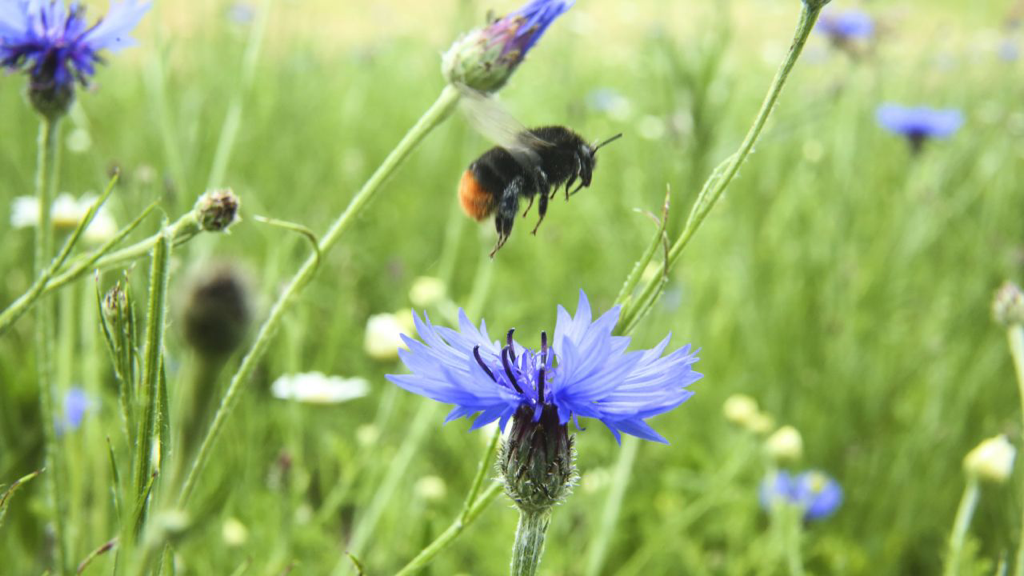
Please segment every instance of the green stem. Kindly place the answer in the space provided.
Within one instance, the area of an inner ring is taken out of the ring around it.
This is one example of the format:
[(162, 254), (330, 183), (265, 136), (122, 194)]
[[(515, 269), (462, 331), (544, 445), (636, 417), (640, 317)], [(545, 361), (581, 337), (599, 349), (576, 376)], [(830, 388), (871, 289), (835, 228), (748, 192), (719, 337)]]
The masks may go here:
[[(781, 65), (764, 99), (760, 110), (746, 136), (737, 151), (713, 172), (695, 202), (682, 232), (670, 249), (668, 267), (669, 271), (677, 263), (684, 250), (703, 223), (707, 216), (736, 176), (740, 168), (752, 152), (813, 29), (823, 5), (810, 6), (804, 3), (791, 47), (786, 58)], [(619, 325), (625, 327), (635, 326), (637, 320), (645, 315), (658, 299), (661, 277), (647, 281), (639, 298), (623, 312)]]
[(498, 482), (493, 483), (477, 498), (488, 470), (492, 468), (492, 459), (497, 450), (498, 443), (501, 434), (500, 430), (496, 430), (479, 464), (476, 476), (464, 502), (462, 511), (450, 527), (426, 547), (406, 565), (396, 573), (396, 576), (407, 576), (422, 570), (438, 554), (450, 545), (463, 530), (470, 525), (503, 490), (503, 485)]
[[(207, 434), (193, 463), (178, 499), (178, 507), (184, 507), (190, 499), (222, 429), (239, 401), (243, 387), (248, 381), (257, 364), (266, 352), (288, 306), (315, 272), (318, 260), (315, 254), (308, 258), (280, 295), (260, 329), (256, 339), (243, 359), (238, 371), (234, 374)], [(459, 99), (459, 91), (454, 87), (448, 84), (433, 104), (403, 138), (352, 200), (346, 209), (331, 226), (320, 242), (320, 254), (330, 250), (387, 180), (423, 139), (452, 113)]]
[(803, 516), (804, 512), (803, 507), (786, 504), (781, 512), (784, 514), (784, 532), (786, 560), (790, 576), (804, 576), (804, 571), (801, 550)]
[(142, 385), (142, 419), (137, 433), (135, 458), (136, 468), (134, 483), (136, 501), (133, 522), (133, 537), (139, 537), (144, 526), (155, 474), (153, 463), (154, 446), (157, 438), (157, 417), (160, 397), (159, 389), (163, 351), (163, 342), (166, 323), (166, 302), (169, 273), (171, 245), (169, 235), (165, 234), (160, 237), (153, 250), (150, 280)]
[(534, 576), (538, 571), (543, 550), (546, 532), (550, 521), (550, 511), (538, 512), (521, 511), (515, 539), (511, 565), (511, 576)]
[(959, 574), (962, 554), (969, 526), (978, 503), (980, 492), (977, 478), (970, 476), (958, 507), (949, 543), (949, 550), (943, 573), (944, 576), (953, 576)]
[[(33, 306), (39, 298), (64, 286), (91, 272), (107, 270), (125, 265), (149, 254), (163, 233), (158, 233), (137, 243), (114, 252), (109, 251), (141, 222), (141, 217), (105, 244), (93, 252), (74, 259), (60, 271), (55, 271), (40, 277), (40, 282), (6, 308), (0, 315), (0, 335), (4, 334), (6, 330)], [(189, 212), (168, 228), (174, 246), (180, 245), (197, 235), (201, 230), (193, 212)]]
[[(52, 359), (54, 304), (51, 300), (44, 300), (36, 310), (35, 344), (41, 417), (45, 443), (44, 456), (45, 475), (49, 501), (52, 508), (57, 569), (58, 574), (67, 574), (71, 571), (68, 561), (65, 538), (66, 532), (66, 506), (62, 475), (64, 471), (53, 421), (56, 415), (54, 396), (54, 377)], [(51, 209), (57, 187), (59, 131), (60, 119), (42, 119), (38, 140), (37, 172), (35, 181), (39, 210), (34, 259), (34, 272), (37, 277), (44, 275), (53, 254), (53, 233)]]
[[(1007, 331), (1008, 345), (1014, 365), (1018, 384), (1022, 418), (1024, 420), (1024, 327), (1020, 324), (1011, 324)], [(1024, 576), (1024, 506), (1022, 506), (1022, 526), (1014, 570), (1015, 576)]]
[[(670, 249), (666, 268), (669, 272), (678, 261), (685, 248), (736, 175), (740, 167), (753, 150), (780, 95), (813, 29), (824, 3), (818, 3), (813, 6), (804, 3), (790, 50), (775, 76), (754, 122), (736, 153), (729, 158), (712, 173), (695, 202), (682, 232)], [(632, 464), (630, 463), (621, 477), (617, 474), (605, 505), (605, 514), (601, 530), (598, 534), (588, 565), (588, 574), (597, 574), (601, 569), (610, 536), (616, 526), (626, 483), (628, 483)], [(664, 283), (664, 275), (659, 275), (645, 284), (638, 298), (626, 304), (621, 314), (616, 333), (623, 335), (631, 333), (660, 297)], [(624, 449), (620, 452), (617, 470), (622, 468), (625, 461), (633, 458)]]
[(630, 480), (632, 470), (641, 442), (637, 438), (628, 437), (623, 439), (623, 444), (616, 465), (610, 489), (597, 533), (590, 548), (585, 575), (590, 576), (597, 576), (600, 572), (611, 541), (620, 511), (625, 492)]

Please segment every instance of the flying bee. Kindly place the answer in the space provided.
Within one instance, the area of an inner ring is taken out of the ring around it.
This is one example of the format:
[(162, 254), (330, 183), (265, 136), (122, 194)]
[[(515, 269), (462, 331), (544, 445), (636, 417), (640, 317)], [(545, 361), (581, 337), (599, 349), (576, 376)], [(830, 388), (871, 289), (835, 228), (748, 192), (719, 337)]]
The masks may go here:
[(507, 241), (518, 213), (521, 199), (529, 200), (522, 217), (527, 215), (536, 199), (538, 204), (538, 220), (531, 233), (535, 234), (546, 214), (549, 202), (564, 184), (565, 200), (591, 184), (596, 161), (595, 155), (598, 149), (622, 136), (618, 134), (600, 143), (588, 144), (581, 135), (564, 126), (549, 126), (531, 129), (525, 129), (486, 96), (463, 87), (463, 108), (477, 130), (498, 144), (473, 161), (462, 175), (458, 191), (461, 206), (466, 214), (480, 222), (493, 214), (498, 238), (490, 256), (494, 255)]

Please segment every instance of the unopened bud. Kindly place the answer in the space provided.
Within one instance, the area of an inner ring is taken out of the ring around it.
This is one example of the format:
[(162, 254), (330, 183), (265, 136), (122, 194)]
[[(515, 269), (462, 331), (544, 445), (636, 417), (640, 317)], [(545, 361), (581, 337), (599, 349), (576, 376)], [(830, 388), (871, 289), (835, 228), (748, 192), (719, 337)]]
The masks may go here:
[(498, 458), (500, 472), (504, 479), (506, 493), (523, 513), (542, 513), (559, 503), (570, 493), (576, 478), (574, 442), (565, 424), (560, 424), (557, 410), (552, 406), (545, 406), (539, 420), (534, 422), (534, 407), (523, 406), (514, 414), (511, 434), (503, 441)]
[(782, 463), (795, 462), (801, 460), (803, 453), (803, 446), (802, 437), (798, 430), (792, 426), (787, 425), (780, 428), (765, 440), (765, 450), (770, 457), (777, 462)]
[[(406, 347), (400, 335), (412, 331), (407, 322), (403, 322), (399, 315), (384, 313), (370, 316), (367, 321), (364, 343), (364, 349), (371, 358), (378, 360), (393, 360), (398, 358), (398, 349)], [(412, 318), (412, 313), (401, 313), (401, 317)]]
[(444, 282), (440, 278), (423, 276), (419, 277), (414, 280), (409, 293), (410, 302), (417, 308), (428, 308), (444, 300), (447, 290)]
[(252, 314), (247, 281), (238, 269), (230, 265), (220, 264), (197, 273), (190, 283), (182, 309), (183, 328), (186, 340), (197, 352), (206, 357), (224, 357), (232, 353), (244, 340), (248, 330)]
[(240, 204), (240, 200), (231, 189), (220, 189), (206, 192), (199, 199), (194, 208), (197, 220), (202, 230), (215, 232), (220, 231), (225, 231), (233, 224), (241, 220), (238, 214)]
[(1012, 471), (1016, 450), (1004, 435), (999, 435), (985, 440), (967, 454), (964, 460), (964, 468), (967, 474), (983, 480), (1001, 484), (1007, 480)]
[(723, 405), (723, 414), (728, 421), (739, 426), (746, 427), (752, 418), (755, 418), (759, 413), (759, 408), (755, 399), (745, 394), (733, 394), (727, 398)]
[(1024, 324), (1024, 294), (1016, 284), (1007, 280), (997, 291), (993, 300), (992, 309), (994, 319), (999, 323), (1005, 326), (1017, 324)]
[(572, 6), (573, 0), (533, 0), (520, 9), (492, 22), (484, 28), (474, 30), (458, 39), (442, 57), (442, 73), (448, 82), (465, 85), (482, 92), (492, 92), (501, 88), (553, 21)]

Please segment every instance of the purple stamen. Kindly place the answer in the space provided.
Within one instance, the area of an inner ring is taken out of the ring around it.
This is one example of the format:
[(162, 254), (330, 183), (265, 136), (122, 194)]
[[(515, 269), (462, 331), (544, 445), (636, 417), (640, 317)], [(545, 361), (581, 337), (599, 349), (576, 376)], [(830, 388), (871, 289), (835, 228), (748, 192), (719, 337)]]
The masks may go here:
[(510, 347), (506, 347), (502, 349), (502, 362), (507, 376), (511, 384), (519, 394), (523, 394), (523, 391), (518, 384), (513, 372), (509, 361)]
[(515, 329), (514, 327), (508, 331), (507, 336), (507, 347), (510, 352), (511, 361), (515, 364), (516, 359), (513, 342), (513, 336)]
[(495, 383), (497, 380), (492, 372), (482, 359), (479, 350), (480, 346), (475, 346), (473, 352), (475, 358), (477, 362), (480, 366)]
[(542, 330), (541, 337), (541, 367), (538, 374), (538, 391), (539, 403), (544, 404), (545, 371), (547, 360), (547, 339), (546, 332)]

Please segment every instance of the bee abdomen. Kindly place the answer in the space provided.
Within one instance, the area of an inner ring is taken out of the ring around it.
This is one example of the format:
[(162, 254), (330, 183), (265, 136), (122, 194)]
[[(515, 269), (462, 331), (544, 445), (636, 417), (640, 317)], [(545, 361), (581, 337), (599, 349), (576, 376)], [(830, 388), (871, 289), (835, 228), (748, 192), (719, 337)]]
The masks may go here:
[(494, 211), (494, 196), (485, 190), (470, 168), (463, 173), (458, 190), (460, 203), (463, 210), (468, 216), (478, 221), (485, 219)]

